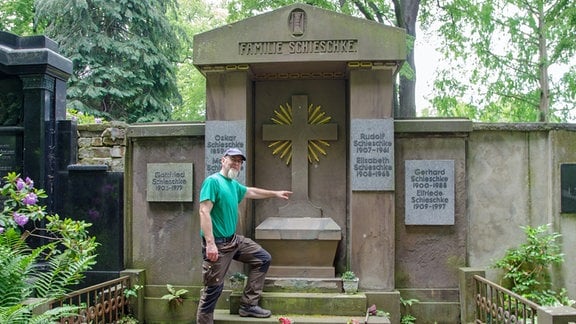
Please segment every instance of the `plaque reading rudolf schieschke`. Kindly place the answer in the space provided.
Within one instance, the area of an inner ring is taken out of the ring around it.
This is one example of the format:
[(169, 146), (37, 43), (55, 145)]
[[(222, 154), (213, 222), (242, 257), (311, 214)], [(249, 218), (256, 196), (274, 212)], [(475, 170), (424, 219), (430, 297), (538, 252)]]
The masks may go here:
[(361, 191), (375, 191), (394, 190), (394, 123), (393, 119), (353, 119), (351, 123), (350, 149), (351, 151), (351, 180), (352, 190)]

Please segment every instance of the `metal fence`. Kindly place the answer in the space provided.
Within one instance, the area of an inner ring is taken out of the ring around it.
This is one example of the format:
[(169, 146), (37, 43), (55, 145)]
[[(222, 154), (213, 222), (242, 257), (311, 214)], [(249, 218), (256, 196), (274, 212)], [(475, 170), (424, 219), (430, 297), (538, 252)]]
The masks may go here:
[(130, 288), (130, 276), (124, 276), (117, 279), (112, 280), (76, 291), (67, 295), (59, 300), (50, 304), (51, 308), (67, 305), (81, 306), (81, 309), (78, 315), (62, 318), (60, 322), (69, 324), (78, 323), (91, 323), (95, 324), (106, 323), (114, 323), (127, 314), (129, 301), (124, 293), (126, 289)]
[(486, 323), (490, 324), (501, 323), (536, 323), (536, 319), (539, 306), (535, 303), (524, 298), (519, 295), (496, 284), (478, 275), (474, 275), (475, 291), (476, 313), (475, 323), (480, 324)]

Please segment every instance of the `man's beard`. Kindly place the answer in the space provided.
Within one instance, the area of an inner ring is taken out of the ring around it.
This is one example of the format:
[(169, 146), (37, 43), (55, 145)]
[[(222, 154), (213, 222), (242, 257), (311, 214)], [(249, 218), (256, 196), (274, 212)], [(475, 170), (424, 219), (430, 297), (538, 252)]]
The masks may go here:
[(236, 179), (238, 176), (240, 171), (232, 168), (231, 167), (228, 171), (226, 176), (231, 179)]

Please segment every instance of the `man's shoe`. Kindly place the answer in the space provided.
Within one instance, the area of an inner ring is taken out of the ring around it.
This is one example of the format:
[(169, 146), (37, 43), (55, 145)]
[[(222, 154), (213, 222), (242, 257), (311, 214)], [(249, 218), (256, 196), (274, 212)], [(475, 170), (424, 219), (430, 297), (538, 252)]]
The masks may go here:
[(241, 305), (239, 311), (239, 315), (242, 317), (250, 317), (263, 318), (267, 318), (271, 316), (271, 311), (269, 310), (264, 309), (257, 305)]

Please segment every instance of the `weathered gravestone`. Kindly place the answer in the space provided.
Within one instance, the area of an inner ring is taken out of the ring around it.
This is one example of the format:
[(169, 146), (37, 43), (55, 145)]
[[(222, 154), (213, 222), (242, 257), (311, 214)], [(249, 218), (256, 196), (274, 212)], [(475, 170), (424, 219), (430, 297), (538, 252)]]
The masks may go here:
[[(406, 55), (404, 30), (328, 11), (304, 4), (296, 4), (197, 35), (194, 39), (194, 63), (206, 78), (207, 95), (206, 152), (208, 166), (213, 148), (224, 147), (227, 143), (217, 143), (213, 134), (218, 134), (222, 139), (233, 138), (245, 148), (248, 158), (244, 168), (247, 184), (271, 189), (291, 189), (294, 193), (288, 202), (276, 200), (256, 201), (241, 212), (248, 215), (246, 221), (240, 220), (247, 234), (252, 235), (272, 253), (273, 261), (268, 275), (287, 277), (331, 277), (347, 269), (376, 274), (363, 278), (363, 284), (375, 288), (392, 288), (394, 271), (393, 220), (394, 179), (392, 89), (395, 74)], [(368, 176), (354, 170), (355, 166), (381, 172)], [(369, 250), (383, 251), (376, 258)], [(349, 147), (365, 145), (352, 153)], [(215, 125), (219, 129), (215, 132), (210, 129)], [(374, 130), (373, 125), (383, 129)], [(358, 162), (348, 163), (353, 158)]]

